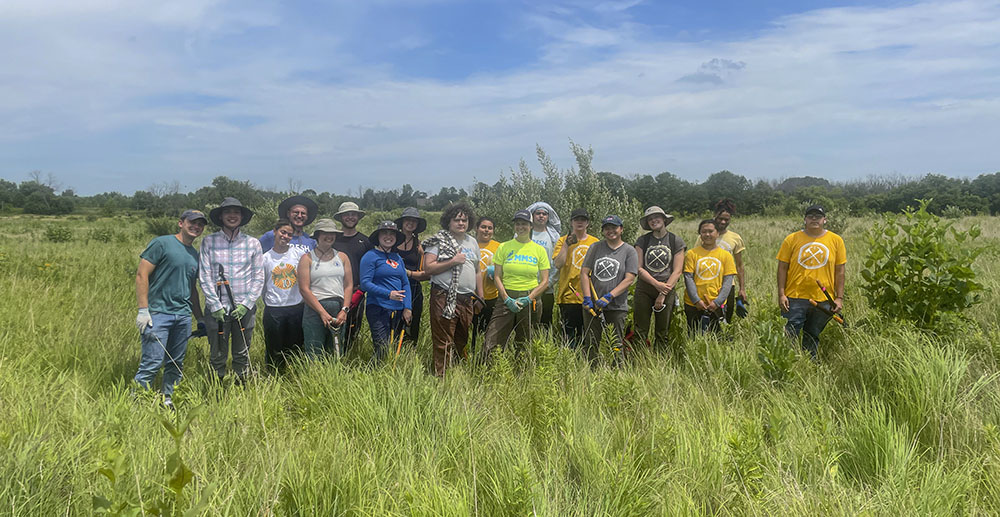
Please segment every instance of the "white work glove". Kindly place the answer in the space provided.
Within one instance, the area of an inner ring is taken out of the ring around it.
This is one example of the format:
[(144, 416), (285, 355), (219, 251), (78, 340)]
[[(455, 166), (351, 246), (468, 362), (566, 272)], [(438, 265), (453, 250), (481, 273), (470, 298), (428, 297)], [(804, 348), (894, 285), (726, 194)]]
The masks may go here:
[(138, 314), (136, 318), (136, 326), (141, 335), (145, 332), (147, 328), (151, 328), (153, 325), (151, 315), (148, 308), (141, 308), (138, 310)]

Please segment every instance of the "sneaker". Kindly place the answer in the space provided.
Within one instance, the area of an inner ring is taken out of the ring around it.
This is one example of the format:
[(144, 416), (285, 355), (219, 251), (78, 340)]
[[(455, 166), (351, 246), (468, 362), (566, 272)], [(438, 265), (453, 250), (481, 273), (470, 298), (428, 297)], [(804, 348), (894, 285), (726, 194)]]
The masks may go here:
[(167, 395), (165, 395), (163, 401), (163, 406), (167, 409), (171, 411), (175, 411), (175, 407), (173, 403), (172, 402), (171, 396)]

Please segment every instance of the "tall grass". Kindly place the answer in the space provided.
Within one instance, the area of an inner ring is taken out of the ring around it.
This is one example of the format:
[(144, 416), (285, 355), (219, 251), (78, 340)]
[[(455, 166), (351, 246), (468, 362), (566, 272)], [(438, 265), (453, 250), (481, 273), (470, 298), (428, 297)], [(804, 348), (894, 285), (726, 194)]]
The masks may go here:
[[(782, 324), (773, 303), (774, 255), (789, 222), (752, 217), (733, 224), (749, 243), (747, 258), (752, 315), (717, 335), (686, 340), (681, 358), (641, 350), (623, 369), (595, 368), (543, 335), (522, 354), (504, 353), (487, 369), (464, 363), (439, 380), (429, 375), (429, 336), (426, 328), (417, 348), (374, 370), (366, 367), (371, 345), (358, 345), (344, 362), (298, 363), (286, 377), (260, 376), (244, 388), (211, 384), (206, 340), (191, 340), (183, 380), (176, 393), (177, 414), (164, 412), (150, 393), (129, 394), (139, 350), (134, 321), (134, 271), (146, 237), (141, 220), (72, 221), (77, 241), (47, 243), (35, 218), (0, 219), (0, 269), (6, 280), (0, 308), (0, 513), (18, 515), (91, 514), (96, 496), (127, 507), (147, 507), (171, 495), (167, 482), (175, 443), (158, 418), (164, 416), (177, 423), (201, 407), (180, 444), (180, 457), (194, 475), (175, 508), (210, 515), (544, 515), (997, 514), (1000, 510), (1000, 396), (997, 389), (998, 325), (994, 306), (1000, 273), (989, 257), (979, 259), (988, 299), (953, 328), (933, 335), (878, 318), (850, 282), (847, 293), (852, 328), (828, 327), (817, 364), (775, 338)], [(863, 253), (859, 238), (866, 221), (848, 220), (849, 278)], [(119, 243), (87, 238), (96, 227), (129, 237)], [(694, 241), (694, 221), (676, 221), (670, 229)], [(260, 334), (251, 348), (255, 364), (263, 361)], [(116, 472), (114, 483), (103, 472)]]

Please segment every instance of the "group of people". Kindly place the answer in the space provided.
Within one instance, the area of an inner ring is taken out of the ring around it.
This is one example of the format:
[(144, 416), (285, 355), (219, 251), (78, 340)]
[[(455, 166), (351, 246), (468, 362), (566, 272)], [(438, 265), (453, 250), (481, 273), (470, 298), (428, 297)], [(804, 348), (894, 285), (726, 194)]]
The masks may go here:
[[(743, 265), (744, 240), (728, 227), (736, 210), (732, 200), (724, 199), (715, 205), (715, 217), (698, 223), (698, 244), (692, 248), (667, 228), (675, 218), (657, 206), (648, 207), (638, 222), (645, 232), (632, 246), (622, 240), (625, 221), (613, 214), (600, 219), (601, 239), (587, 233), (591, 220), (586, 208), (573, 209), (565, 235), (558, 215), (549, 204), (540, 201), (511, 215), (515, 237), (502, 243), (494, 239), (495, 221), (462, 202), (449, 205), (439, 218), (440, 229), (424, 238), (427, 222), (416, 208), (406, 208), (397, 220), (381, 221), (369, 236), (356, 229), (365, 212), (352, 202), (343, 202), (332, 218), (317, 219), (318, 205), (306, 196), (291, 196), (280, 204), (274, 228), (258, 238), (241, 231), (255, 213), (231, 197), (208, 213), (190, 209), (181, 214), (176, 234), (154, 238), (142, 253), (135, 281), (143, 352), (135, 381), (147, 389), (162, 367), (165, 404), (179, 380), (193, 316), (205, 324), (212, 368), (220, 381), (226, 376), (229, 357), (236, 382), (241, 384), (252, 369), (249, 352), (258, 299), (262, 298), (266, 366), (282, 372), (291, 356), (300, 352), (309, 358), (344, 355), (355, 342), (365, 319), (370, 330), (374, 363), (418, 341), (424, 309), (424, 282), (429, 282), (429, 312), (434, 375), (443, 376), (450, 366), (471, 356), (487, 364), (496, 349), (512, 346), (519, 350), (536, 330), (551, 327), (556, 316), (567, 347), (581, 348), (592, 363), (597, 362), (602, 338), (609, 334), (613, 351), (641, 343), (665, 349), (679, 281), (684, 283), (684, 311), (689, 332), (718, 332), (722, 321), (747, 313), (746, 280)], [(788, 235), (778, 253), (778, 303), (788, 331), (815, 359), (821, 331), (843, 306), (846, 255), (843, 238), (825, 229), (825, 208), (815, 205), (806, 209), (803, 230)], [(204, 237), (199, 251), (192, 244), (210, 221), (221, 230)], [(631, 332), (626, 327), (630, 305), (634, 316)], [(199, 302), (199, 288), (204, 297), (204, 312)]]

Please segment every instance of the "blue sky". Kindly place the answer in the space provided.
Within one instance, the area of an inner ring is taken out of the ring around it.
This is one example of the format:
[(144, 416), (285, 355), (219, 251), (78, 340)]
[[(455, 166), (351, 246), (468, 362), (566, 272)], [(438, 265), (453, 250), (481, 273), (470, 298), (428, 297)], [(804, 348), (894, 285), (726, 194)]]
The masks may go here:
[(670, 172), (697, 182), (724, 168), (754, 179), (814, 175), (836, 180), (878, 175), (918, 175), (930, 172), (966, 177), (1000, 170), (1000, 146), (996, 145), (1000, 101), (1000, 2), (983, 0), (910, 2), (673, 2), (630, 0), (533, 1), (386, 0), (293, 2), (202, 0), (5, 0), (0, 11), (0, 177), (20, 182), (36, 169), (85, 194), (115, 190), (127, 193), (171, 181), (193, 191), (220, 174), (283, 190), (292, 180), (304, 187), (343, 193), (411, 184), (422, 191), (493, 180), (542, 145), (562, 168), (572, 166), (568, 140), (594, 147), (596, 169), (628, 175)]

